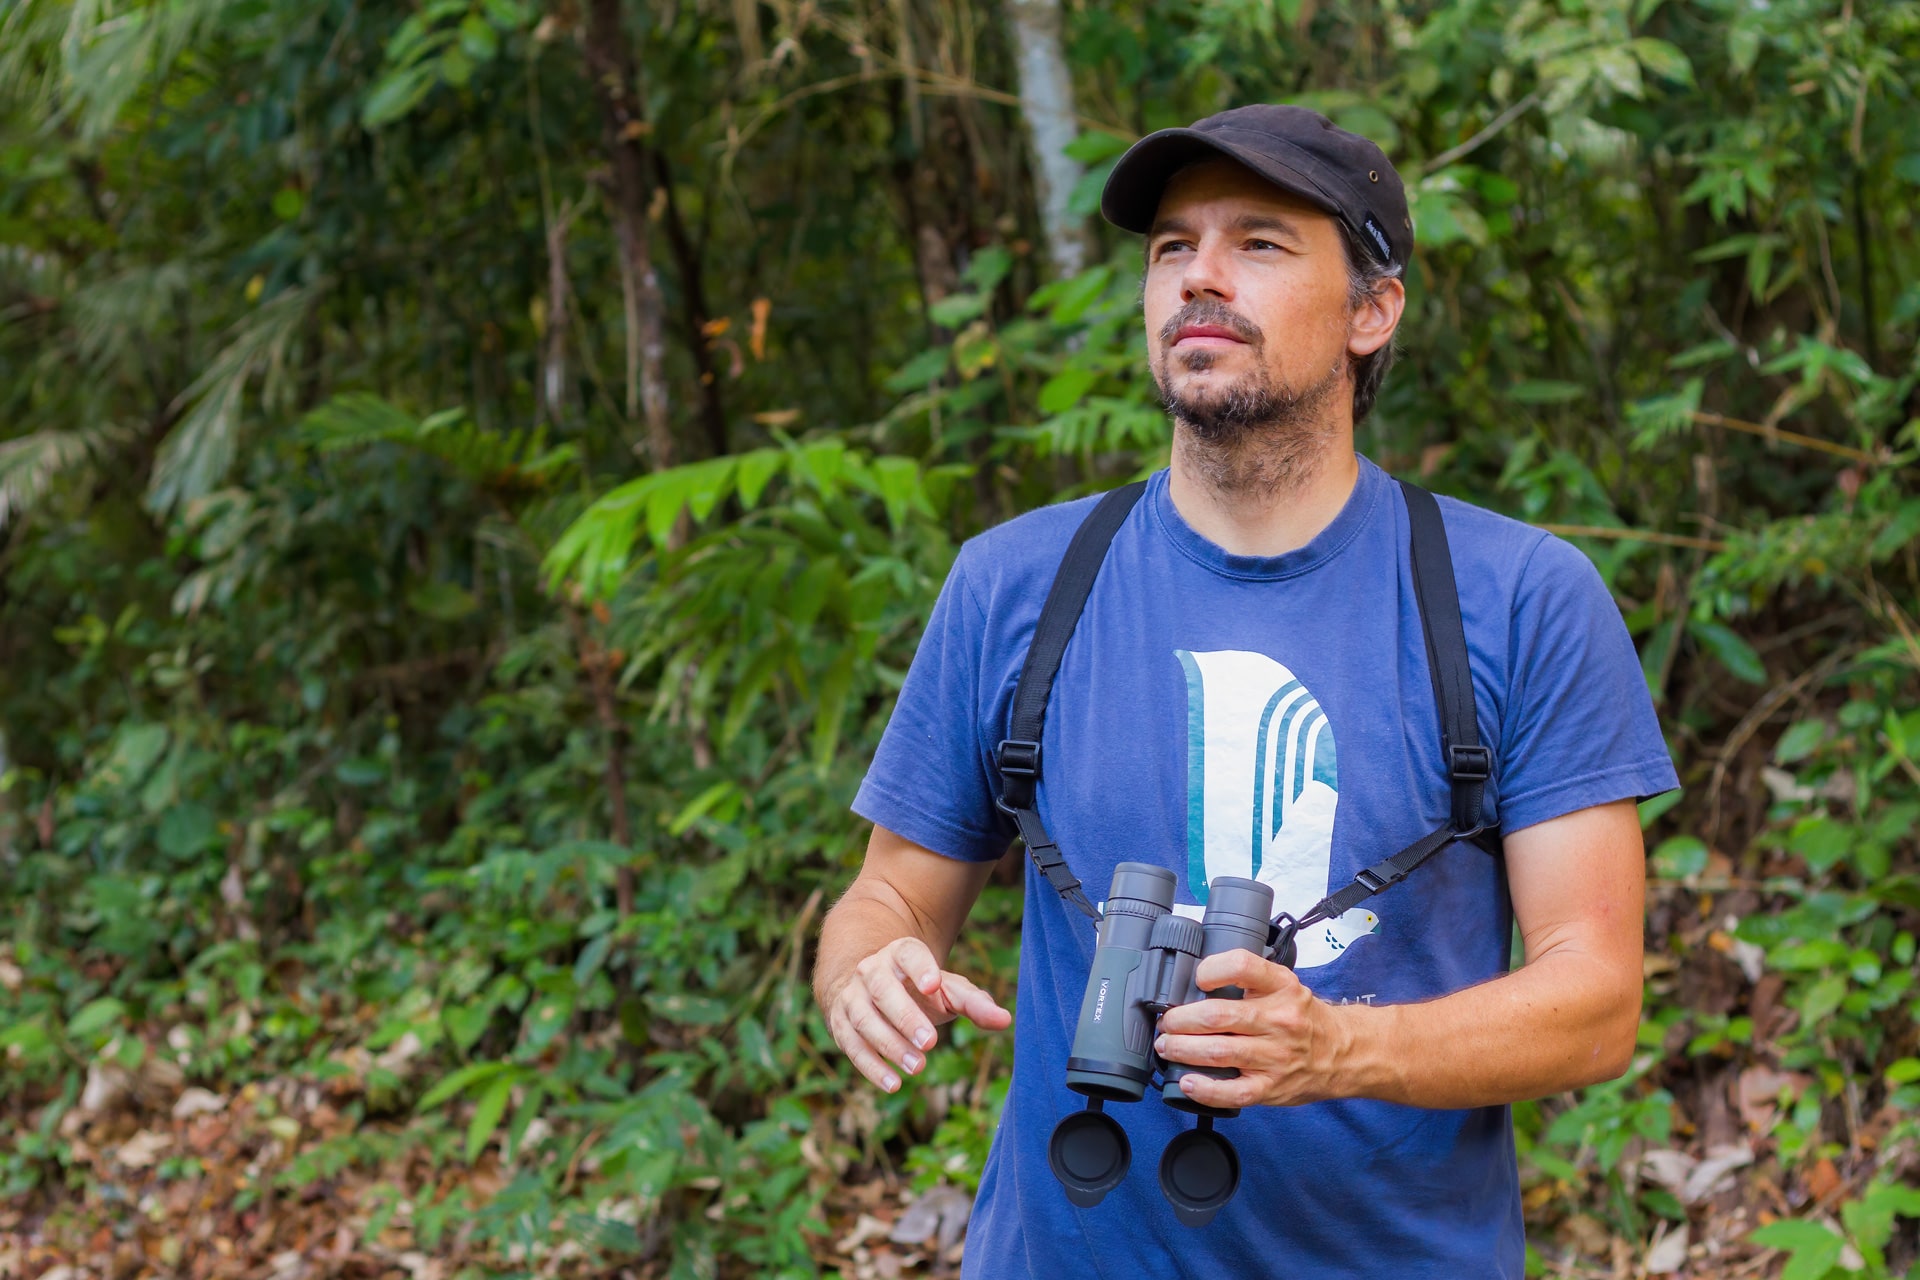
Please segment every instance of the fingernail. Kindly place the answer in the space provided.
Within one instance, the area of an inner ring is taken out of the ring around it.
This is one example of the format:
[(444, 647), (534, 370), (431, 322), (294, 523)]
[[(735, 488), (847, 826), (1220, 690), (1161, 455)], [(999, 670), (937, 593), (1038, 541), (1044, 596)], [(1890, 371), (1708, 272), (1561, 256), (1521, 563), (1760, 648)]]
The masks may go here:
[(888, 1073), (883, 1079), (882, 1083), (885, 1090), (890, 1093), (896, 1091), (900, 1086), (900, 1082), (898, 1078)]
[(915, 1044), (920, 1048), (924, 1049), (930, 1047), (935, 1039), (935, 1032), (930, 1028), (923, 1028), (915, 1035)]
[(903, 1056), (902, 1065), (908, 1073), (917, 1073), (923, 1064), (923, 1060), (920, 1055), (911, 1052)]
[(1156, 1053), (1164, 1053), (1166, 1045), (1166, 1038), (1163, 1035), (1155, 1040), (1153, 1048)]
[(1196, 1082), (1194, 1078), (1190, 1076), (1182, 1076), (1180, 1083), (1184, 1092), (1191, 1093), (1196, 1086)]

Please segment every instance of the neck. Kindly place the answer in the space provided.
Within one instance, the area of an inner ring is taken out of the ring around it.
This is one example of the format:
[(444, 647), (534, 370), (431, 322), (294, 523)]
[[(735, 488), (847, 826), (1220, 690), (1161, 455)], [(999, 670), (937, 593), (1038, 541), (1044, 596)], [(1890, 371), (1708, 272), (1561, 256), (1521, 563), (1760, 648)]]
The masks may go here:
[(1335, 423), (1318, 428), (1290, 429), (1282, 439), (1250, 437), (1229, 444), (1200, 440), (1186, 425), (1176, 423), (1169, 478), (1169, 497), (1188, 526), (1230, 554), (1261, 557), (1278, 556), (1305, 546), (1339, 514), (1357, 482), (1358, 464), (1353, 451), (1351, 426)]

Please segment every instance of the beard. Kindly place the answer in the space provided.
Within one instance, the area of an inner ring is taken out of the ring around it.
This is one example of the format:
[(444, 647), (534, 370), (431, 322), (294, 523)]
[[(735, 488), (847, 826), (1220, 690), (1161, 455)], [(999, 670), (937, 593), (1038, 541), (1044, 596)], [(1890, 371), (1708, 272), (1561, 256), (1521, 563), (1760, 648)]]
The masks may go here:
[[(1308, 385), (1300, 386), (1277, 379), (1264, 360), (1264, 332), (1217, 300), (1200, 298), (1179, 309), (1161, 329), (1157, 357), (1149, 365), (1160, 399), (1178, 427), (1176, 443), (1201, 478), (1218, 491), (1272, 491), (1293, 486), (1309, 475), (1338, 430), (1329, 419), (1328, 406), (1345, 387), (1348, 364), (1344, 348), (1331, 368)], [(1215, 367), (1222, 353), (1208, 348), (1175, 354), (1169, 350), (1179, 330), (1190, 325), (1219, 326), (1249, 346), (1253, 369), (1221, 386), (1185, 391), (1175, 386), (1169, 365), (1196, 374)]]

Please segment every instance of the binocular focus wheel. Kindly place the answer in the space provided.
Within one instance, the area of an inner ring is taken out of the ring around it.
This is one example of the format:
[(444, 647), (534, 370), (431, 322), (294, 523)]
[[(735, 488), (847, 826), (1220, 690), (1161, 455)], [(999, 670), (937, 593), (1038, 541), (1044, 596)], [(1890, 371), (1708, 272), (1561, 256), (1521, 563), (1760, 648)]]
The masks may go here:
[(1099, 1111), (1087, 1110), (1068, 1115), (1057, 1124), (1049, 1140), (1048, 1159), (1053, 1173), (1062, 1185), (1070, 1202), (1080, 1207), (1092, 1207), (1124, 1179), (1131, 1162), (1130, 1144), (1124, 1130), (1113, 1118)]
[(1203, 1122), (1204, 1127), (1180, 1134), (1167, 1145), (1159, 1165), (1159, 1180), (1163, 1194), (1173, 1207), (1178, 1221), (1189, 1227), (1205, 1226), (1236, 1192), (1240, 1177), (1240, 1164), (1233, 1145)]

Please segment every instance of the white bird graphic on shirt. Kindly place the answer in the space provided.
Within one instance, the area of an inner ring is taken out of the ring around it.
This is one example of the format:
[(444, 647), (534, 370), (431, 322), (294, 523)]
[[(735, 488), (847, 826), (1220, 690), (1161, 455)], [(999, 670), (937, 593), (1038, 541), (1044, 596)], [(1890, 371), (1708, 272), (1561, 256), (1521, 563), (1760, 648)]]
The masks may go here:
[[(1329, 879), (1338, 779), (1333, 729), (1319, 703), (1286, 666), (1263, 654), (1229, 650), (1202, 652), (1176, 651), (1188, 681), (1188, 885), (1196, 897), (1214, 876), (1252, 877), (1275, 888), (1274, 910), (1303, 915), (1332, 889)], [(1335, 961), (1380, 925), (1377, 915), (1356, 907), (1337, 918), (1301, 930), (1295, 969), (1317, 968)], [(1178, 912), (1199, 919), (1204, 906), (1181, 906)]]

